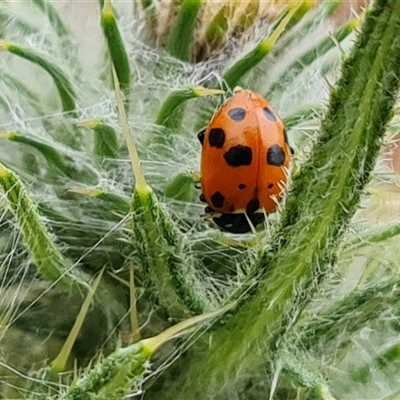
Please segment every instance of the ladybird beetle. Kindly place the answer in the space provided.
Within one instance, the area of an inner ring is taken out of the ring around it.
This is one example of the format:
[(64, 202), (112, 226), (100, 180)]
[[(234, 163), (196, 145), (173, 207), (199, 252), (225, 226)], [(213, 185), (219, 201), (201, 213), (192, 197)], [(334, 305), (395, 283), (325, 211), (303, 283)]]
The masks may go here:
[(275, 211), (287, 179), (287, 170), (289, 166), (292, 150), (289, 145), (285, 128), (283, 122), (265, 99), (258, 93), (235, 88), (233, 97), (227, 101), (217, 110), (207, 128), (197, 135), (202, 145), (201, 166), (201, 176), (200, 180), (202, 192), (200, 199), (208, 204), (205, 211), (221, 229), (234, 233), (244, 233), (251, 230), (251, 223), (254, 227), (264, 221), (264, 215)]

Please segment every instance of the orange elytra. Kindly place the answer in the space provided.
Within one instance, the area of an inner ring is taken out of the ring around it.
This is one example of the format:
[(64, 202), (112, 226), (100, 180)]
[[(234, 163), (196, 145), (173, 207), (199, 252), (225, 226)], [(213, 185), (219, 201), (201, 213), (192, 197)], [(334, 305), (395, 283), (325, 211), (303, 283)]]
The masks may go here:
[(287, 182), (287, 176), (292, 150), (289, 145), (284, 124), (268, 102), (258, 93), (237, 88), (233, 96), (222, 105), (215, 113), (207, 128), (198, 134), (199, 139), (202, 145), (201, 166), (201, 186), (202, 192), (200, 199), (208, 204), (206, 211), (212, 218), (215, 223), (223, 229), (235, 233), (241, 233), (248, 232), (251, 228), (251, 224), (255, 226), (262, 222), (265, 214), (273, 213), (277, 208), (277, 204)]

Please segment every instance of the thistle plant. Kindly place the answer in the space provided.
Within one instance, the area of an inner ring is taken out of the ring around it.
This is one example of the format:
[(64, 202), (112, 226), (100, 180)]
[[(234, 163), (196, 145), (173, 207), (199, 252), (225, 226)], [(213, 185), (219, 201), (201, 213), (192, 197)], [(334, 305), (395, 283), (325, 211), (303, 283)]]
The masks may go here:
[[(395, 203), (399, 178), (380, 154), (382, 147), (393, 143), (399, 128), (397, 101), (400, 75), (400, 9), (395, 0), (376, 0), (360, 15), (353, 15), (336, 30), (330, 22), (341, 1), (251, 2), (153, 1), (129, 2), (102, 1), (76, 5), (71, 14), (60, 2), (32, 0), (21, 3), (4, 0), (0, 5), (0, 207), (0, 397), (32, 399), (121, 399), (139, 394), (146, 399), (356, 399), (396, 399), (399, 395), (399, 283), (397, 238), (400, 232)], [(216, 109), (238, 85), (265, 95), (285, 122), (290, 144), (295, 149), (290, 182), (278, 211), (252, 232), (240, 236), (222, 232), (203, 218), (194, 177), (199, 167), (200, 147), (196, 133), (207, 125)], [(83, 11), (94, 24), (85, 37), (76, 37)]]

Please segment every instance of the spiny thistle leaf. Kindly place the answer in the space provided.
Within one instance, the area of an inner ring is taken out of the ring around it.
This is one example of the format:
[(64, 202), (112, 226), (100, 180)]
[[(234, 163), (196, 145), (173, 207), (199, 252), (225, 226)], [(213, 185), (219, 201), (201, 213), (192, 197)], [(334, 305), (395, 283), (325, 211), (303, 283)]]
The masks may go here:
[(149, 371), (149, 360), (157, 349), (170, 340), (192, 331), (195, 326), (222, 314), (234, 306), (233, 304), (214, 312), (194, 317), (173, 326), (156, 336), (117, 350), (109, 356), (105, 358), (86, 375), (78, 379), (71, 387), (67, 395), (61, 398), (65, 400), (85, 400), (100, 399), (121, 400), (131, 391), (133, 386), (137, 388), (145, 373)]
[[(326, 306), (319, 314), (318, 318), (310, 320), (310, 316), (305, 313), (299, 318), (299, 323), (285, 342), (290, 345), (296, 344), (297, 340), (301, 340), (302, 345), (305, 350), (309, 349), (314, 343), (322, 338), (325, 343), (336, 340), (345, 325), (346, 334), (341, 342), (338, 351), (346, 347), (352, 339), (352, 335), (356, 332), (368, 322), (373, 320), (375, 315), (378, 315), (386, 311), (388, 304), (396, 305), (394, 309), (397, 317), (399, 313), (397, 311), (400, 300), (399, 280), (395, 279), (388, 282), (380, 283), (362, 290), (355, 290), (343, 298), (331, 305)], [(392, 324), (398, 324), (394, 319)]]
[(38, 271), (44, 278), (57, 283), (62, 287), (69, 287), (79, 285), (86, 285), (76, 272), (72, 274), (70, 270), (72, 263), (64, 258), (57, 246), (53, 243), (53, 239), (39, 216), (35, 203), (32, 201), (18, 177), (10, 170), (0, 163), (0, 184), (5, 192), (10, 207), (16, 218), (18, 227), (22, 231), (24, 240), (26, 245)]
[(132, 205), (132, 227), (135, 238), (135, 243), (140, 243), (140, 246), (135, 246), (142, 264), (142, 268), (149, 279), (148, 287), (157, 287), (155, 293), (157, 300), (173, 317), (182, 317), (207, 311), (213, 308), (212, 302), (207, 289), (202, 281), (195, 267), (195, 262), (189, 248), (185, 246), (184, 238), (174, 225), (171, 218), (161, 206), (152, 191), (142, 191), (136, 188), (134, 194)]
[(281, 364), (281, 368), (285, 369), (295, 380), (297, 380), (302, 387), (306, 387), (311, 389), (320, 395), (323, 400), (335, 400), (335, 398), (333, 397), (326, 381), (322, 376), (316, 365), (314, 360), (307, 353), (296, 350), (292, 348), (282, 348), (276, 353), (277, 363)]
[(138, 385), (149, 368), (149, 360), (154, 352), (153, 348), (147, 345), (145, 341), (140, 342), (118, 350), (106, 358), (86, 375), (79, 379), (71, 386), (67, 395), (62, 398), (65, 400), (85, 400), (100, 399), (119, 400), (126, 396), (132, 388), (138, 388)]

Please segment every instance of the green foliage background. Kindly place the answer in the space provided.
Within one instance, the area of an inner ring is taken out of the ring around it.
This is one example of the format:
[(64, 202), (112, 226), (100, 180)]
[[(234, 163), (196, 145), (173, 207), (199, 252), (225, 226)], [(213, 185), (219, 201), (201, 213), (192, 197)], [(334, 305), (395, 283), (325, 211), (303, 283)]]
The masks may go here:
[[(327, 22), (340, 1), (329, 1), (314, 6), (312, 0), (289, 4), (273, 22), (256, 24), (244, 44), (229, 36), (226, 10), (205, 23), (209, 46), (227, 42), (207, 59), (194, 64), (191, 46), (202, 1), (179, 1), (165, 48), (153, 49), (145, 39), (157, 18), (161, 3), (102, 2), (90, 5), (87, 27), (79, 27), (79, 5), (69, 18), (57, 3), (34, 0), (23, 2), (3, 1), (0, 5), (0, 182), (2, 187), (0, 249), (0, 397), (9, 398), (121, 399), (130, 392), (148, 399), (263, 398), (290, 399), (395, 399), (399, 397), (398, 249), (396, 245), (399, 228), (396, 214), (381, 211), (398, 200), (391, 190), (398, 182), (398, 175), (381, 160), (376, 164), (380, 145), (391, 142), (398, 129), (398, 117), (391, 114), (397, 95), (400, 61), (400, 11), (395, 1), (377, 0), (358, 34), (358, 18), (333, 31)], [(265, 95), (285, 121), (291, 145), (295, 148), (292, 177), (286, 203), (255, 232), (241, 236), (224, 234), (200, 217), (204, 209), (189, 173), (198, 170), (200, 147), (195, 133), (206, 125), (215, 109), (237, 84)], [(88, 306), (81, 326), (74, 326), (86, 297)], [(114, 91), (111, 63), (115, 69), (123, 99)], [(97, 289), (90, 291), (95, 276), (99, 277)], [(179, 333), (187, 335), (163, 345)], [(174, 330), (164, 330), (180, 321)]]

